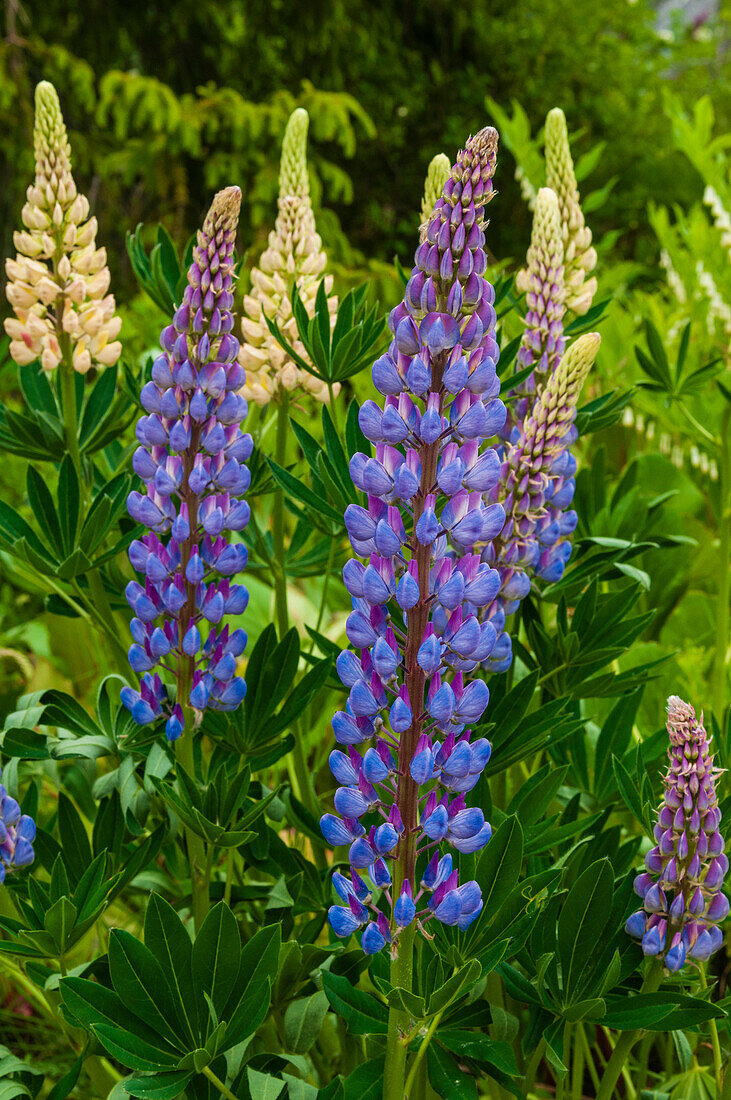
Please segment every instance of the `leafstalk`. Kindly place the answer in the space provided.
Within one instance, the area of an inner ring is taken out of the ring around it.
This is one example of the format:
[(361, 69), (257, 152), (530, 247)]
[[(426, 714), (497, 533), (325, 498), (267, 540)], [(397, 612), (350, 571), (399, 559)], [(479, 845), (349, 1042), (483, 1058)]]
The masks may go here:
[[(714, 1075), (716, 1086), (717, 1096), (722, 1096), (722, 1076), (723, 1062), (716, 1020), (712, 1018), (709, 1022), (709, 1028), (713, 1053)], [(702, 990), (706, 991), (708, 987), (705, 971), (702, 963), (698, 968)]]
[[(606, 1067), (600, 1087), (597, 1093), (596, 1100), (611, 1100), (616, 1083), (626, 1065), (628, 1059), (635, 1044), (644, 1034), (644, 1028), (623, 1032), (616, 1045)], [(663, 980), (663, 968), (660, 962), (654, 959), (644, 979), (640, 994), (656, 992)]]

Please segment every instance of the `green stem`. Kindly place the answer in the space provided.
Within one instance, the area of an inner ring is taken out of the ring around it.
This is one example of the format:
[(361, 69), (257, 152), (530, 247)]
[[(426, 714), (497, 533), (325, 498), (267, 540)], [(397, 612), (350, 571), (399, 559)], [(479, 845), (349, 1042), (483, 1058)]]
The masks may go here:
[(536, 1076), (545, 1051), (545, 1040), (542, 1036), (531, 1056), (526, 1068), (524, 1078), (524, 1090), (527, 1096), (533, 1090)]
[(592, 1052), (586, 1032), (582, 1025), (579, 1030), (579, 1038), (583, 1048), (585, 1064), (588, 1068), (595, 1090), (598, 1090), (600, 1083)]
[(646, 1087), (649, 1067), (649, 1058), (655, 1039), (655, 1035), (651, 1033), (646, 1034), (641, 1043), (638, 1055), (637, 1090), (641, 1097), (643, 1091)]
[[(726, 403), (721, 426), (721, 443), (719, 457), (719, 560), (718, 568), (719, 588), (716, 604), (717, 610), (713, 702), (714, 714), (719, 725), (723, 731), (726, 696), (727, 663), (729, 643), (729, 605), (731, 593), (731, 445), (729, 438), (731, 427), (731, 406)], [(730, 746), (724, 746), (727, 753)]]
[[(717, 1096), (721, 1097), (722, 1091), (722, 1074), (723, 1062), (717, 1026), (715, 1019), (710, 1019), (709, 1026), (713, 1054), (714, 1074), (716, 1084)], [(698, 969), (700, 977), (701, 986), (704, 991), (708, 989), (705, 971), (702, 965), (698, 965)]]
[[(442, 1014), (440, 1011), (432, 1020), (411, 1066), (406, 1080), (405, 1091), (406, 1098), (410, 1096), (415, 1085), (422, 1062), (430, 1044), (434, 1034), (442, 1018)], [(413, 1092), (414, 1097), (417, 1097), (417, 1093)]]
[(579, 1022), (574, 1029), (574, 1044), (572, 1060), (572, 1100), (581, 1100), (583, 1093), (583, 1085), (585, 1065), (584, 1058), (584, 1049), (581, 1037), (583, 1030), (583, 1025)]
[[(285, 561), (284, 530), (285, 509), (284, 504), (284, 491), (279, 485), (275, 491), (272, 517), (274, 557), (273, 565), (275, 597), (275, 612), (280, 641), (289, 629), (289, 619), (287, 601), (287, 581)], [(284, 467), (286, 459), (289, 397), (286, 391), (282, 389), (279, 393), (279, 400), (277, 408), (275, 458), (277, 465)]]
[[(389, 1012), (388, 1029), (384, 1078), (383, 1100), (404, 1100), (406, 1085), (406, 1066), (408, 1039), (411, 1021), (410, 1014), (391, 1005)], [(413, 922), (399, 934), (398, 953), (391, 963), (390, 980), (392, 986), (411, 991), (413, 978), (413, 959), (415, 932), (415, 927)], [(394, 888), (394, 897), (398, 896), (400, 885)]]
[[(207, 865), (205, 841), (186, 826), (185, 835), (190, 873), (194, 929), (198, 932), (207, 914), (209, 907), (209, 892), (207, 878)], [(177, 752), (179, 761), (191, 777), (195, 780), (194, 740), (195, 734), (194, 724), (195, 716), (191, 706), (183, 706), (185, 729), (177, 744)], [(190, 688), (183, 683), (183, 688), (178, 698), (188, 699)]]
[[(567, 1020), (564, 1025), (563, 1036), (563, 1060), (566, 1065), (570, 1065), (571, 1037), (571, 1024)], [(558, 1076), (556, 1082), (556, 1090), (555, 1094), (556, 1100), (564, 1100), (565, 1096), (565, 1088), (568, 1078), (568, 1072), (562, 1076)]]
[(230, 1090), (210, 1068), (208, 1065), (202, 1068), (204, 1074), (227, 1100), (238, 1100), (234, 1093)]
[[(626, 1065), (628, 1059), (635, 1044), (644, 1034), (643, 1028), (622, 1033), (607, 1064), (601, 1084), (595, 1100), (611, 1100), (616, 1083)], [(663, 979), (663, 971), (662, 964), (655, 960), (651, 965), (647, 973), (640, 992), (647, 993), (655, 992), (661, 984)]]
[(59, 367), (59, 374), (63, 414), (64, 433), (66, 448), (70, 456), (78, 478), (80, 493), (85, 500), (88, 496), (82, 466), (78, 439), (77, 412), (75, 388), (75, 372), (71, 364), (69, 351), (69, 360), (65, 356)]

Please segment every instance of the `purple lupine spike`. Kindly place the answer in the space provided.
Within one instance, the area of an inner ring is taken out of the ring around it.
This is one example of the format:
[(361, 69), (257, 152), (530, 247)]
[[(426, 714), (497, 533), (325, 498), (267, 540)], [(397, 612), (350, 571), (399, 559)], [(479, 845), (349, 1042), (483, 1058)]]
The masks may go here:
[(34, 859), (33, 841), (36, 835), (35, 821), (28, 815), (22, 814), (20, 806), (16, 799), (9, 795), (5, 787), (0, 783), (0, 885), (4, 882), (8, 871), (31, 864)]
[[(349, 844), (350, 866), (365, 871), (392, 908), (390, 919), (372, 903), (378, 918), (366, 925), (360, 944), (370, 954), (390, 943), (395, 953), (403, 929), (433, 918), (466, 928), (482, 906), (474, 883), (461, 888), (450, 858), (431, 855), (432, 844), (443, 840), (458, 851), (476, 852), (488, 842), (491, 830), (480, 811), (466, 808), (464, 794), (475, 785), (490, 756), (487, 742), (470, 743), (466, 726), (479, 720), (490, 697), (484, 682), (463, 682), (489, 655), (498, 638), (492, 625), (479, 623), (478, 610), (495, 598), (500, 587), (500, 574), (471, 550), (475, 542), (501, 532), (506, 521), (503, 506), (482, 499), (500, 480), (500, 461), (494, 449), (483, 444), (502, 427), (506, 410), (499, 397), (493, 287), (485, 280), (484, 224), (496, 160), (497, 132), (489, 127), (467, 141), (426, 226), (403, 300), (390, 314), (391, 346), (373, 366), (373, 382), (385, 398), (383, 408), (367, 400), (358, 415), (363, 434), (376, 444), (375, 458), (357, 453), (349, 462), (352, 481), (367, 497), (367, 505), (349, 505), (344, 517), (354, 551), (366, 562), (350, 560), (342, 573), (354, 606), (345, 626), (348, 639), (361, 656), (342, 654), (336, 666), (350, 694), (345, 708), (333, 717), (333, 732), (340, 745), (358, 745), (377, 737), (377, 749), (367, 747), (359, 763), (336, 750), (330, 761), (337, 780), (343, 782), (352, 766), (359, 774), (335, 792), (336, 809), (368, 822), (378, 814), (387, 820), (351, 840), (349, 830), (328, 813), (322, 819), (322, 831), (329, 843)], [(337, 935), (354, 925), (349, 908), (329, 917)], [(425, 891), (433, 896), (427, 907), (417, 914), (416, 903)], [(390, 619), (393, 606), (402, 610), (397, 622)], [(442, 733), (446, 748), (433, 738)]]
[(504, 671), (512, 660), (510, 638), (505, 629), (505, 618), (513, 613), (530, 590), (532, 574), (554, 581), (560, 579), (571, 549), (570, 542), (560, 542), (561, 530), (560, 513), (551, 507), (553, 495), (557, 492), (553, 469), (570, 470), (566, 449), (575, 432), (573, 423), (580, 392), (598, 351), (601, 339), (595, 332), (581, 336), (571, 345), (534, 403), (532, 411), (520, 428), (515, 442), (505, 444), (500, 485), (487, 493), (486, 500), (503, 500), (506, 516), (502, 532), (487, 543), (482, 553), (483, 560), (497, 569), (500, 577), (500, 591), (478, 616), (492, 624), (499, 639), (483, 665), (491, 671)]
[[(241, 531), (248, 523), (249, 509), (242, 497), (251, 479), (244, 463), (252, 451), (252, 439), (239, 428), (247, 410), (246, 400), (237, 393), (245, 378), (237, 361), (238, 341), (233, 335), (233, 251), (241, 197), (239, 187), (229, 187), (216, 195), (197, 240), (183, 301), (160, 336), (162, 352), (153, 365), (152, 380), (142, 388), (142, 403), (148, 414), (137, 423), (138, 449), (132, 461), (147, 490), (130, 494), (127, 507), (132, 518), (150, 528), (150, 532), (132, 543), (129, 554), (134, 568), (144, 576), (144, 583), (130, 582), (126, 594), (134, 615), (129, 660), (134, 670), (143, 674), (140, 692), (125, 686), (120, 697), (138, 723), (146, 724), (167, 715), (166, 734), (173, 741), (183, 733), (185, 708), (233, 710), (245, 696), (245, 681), (236, 674), (236, 660), (246, 646), (245, 632), (221, 625), (224, 616), (241, 614), (249, 599), (244, 585), (232, 584), (230, 578), (245, 567), (248, 553), (242, 544), (226, 542), (224, 531)], [(153, 669), (159, 665), (174, 676), (177, 686), (170, 696)]]
[(645, 856), (646, 871), (635, 878), (635, 890), (643, 900), (643, 907), (629, 917), (625, 931), (640, 941), (644, 954), (661, 957), (667, 969), (674, 971), (681, 969), (687, 958), (705, 960), (722, 945), (723, 936), (719, 925), (729, 914), (729, 902), (722, 890), (723, 879), (729, 865), (719, 827), (721, 817), (715, 786), (722, 769), (715, 768), (702, 713), (699, 721), (692, 707), (677, 696), (668, 699), (669, 767), (664, 779), (665, 793), (654, 831), (655, 847)]

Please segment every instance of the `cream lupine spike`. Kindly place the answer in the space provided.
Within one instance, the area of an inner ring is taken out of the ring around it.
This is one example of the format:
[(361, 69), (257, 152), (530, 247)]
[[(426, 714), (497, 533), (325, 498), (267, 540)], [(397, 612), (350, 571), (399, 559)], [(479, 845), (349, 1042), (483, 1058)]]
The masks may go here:
[(580, 316), (588, 311), (597, 288), (596, 278), (586, 278), (596, 265), (597, 257), (593, 247), (591, 230), (586, 226), (580, 204), (580, 199), (569, 145), (566, 121), (563, 111), (559, 108), (553, 108), (547, 115), (545, 129), (546, 182), (548, 187), (555, 191), (558, 197), (564, 245), (564, 272), (566, 291), (566, 306)]
[(110, 280), (105, 248), (96, 248), (97, 218), (89, 218), (89, 201), (77, 191), (71, 171), (70, 148), (56, 90), (45, 80), (36, 86), (34, 139), (36, 175), (21, 214), (25, 229), (14, 234), (17, 257), (6, 261), (7, 284), (6, 294), (16, 316), (5, 320), (5, 328), (11, 339), (10, 354), (21, 367), (39, 359), (44, 370), (51, 371), (69, 354), (74, 369), (84, 374), (92, 367), (113, 366), (122, 351), (121, 343), (115, 339), (121, 327), (113, 295), (107, 293)]
[[(301, 357), (307, 359), (307, 353), (298, 338), (290, 297), (291, 285), (296, 282), (302, 302), (311, 317), (314, 311), (315, 297), (327, 263), (327, 258), (317, 231), (309, 193), (306, 152), (309, 118), (305, 109), (297, 108), (289, 119), (283, 141), (279, 181), (278, 216), (258, 266), (251, 271), (252, 291), (244, 297), (244, 313), (242, 317), (242, 342), (238, 360), (247, 372), (247, 380), (240, 393), (262, 406), (277, 398), (279, 391), (303, 389), (325, 403), (329, 396), (327, 386), (316, 377), (298, 368), (270, 333), (264, 315), (277, 321), (282, 333)], [(332, 325), (337, 308), (337, 297), (332, 294), (332, 276), (324, 276)]]
[(441, 197), (444, 186), (451, 173), (451, 164), (449, 158), (443, 153), (439, 153), (432, 158), (428, 167), (421, 207), (420, 241), (425, 239), (427, 225), (431, 217), (436, 201)]

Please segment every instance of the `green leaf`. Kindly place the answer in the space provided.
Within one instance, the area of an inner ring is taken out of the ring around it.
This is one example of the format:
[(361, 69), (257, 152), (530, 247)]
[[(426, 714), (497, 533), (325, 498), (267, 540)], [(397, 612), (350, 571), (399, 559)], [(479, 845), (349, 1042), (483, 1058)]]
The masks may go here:
[(360, 427), (358, 419), (359, 409), (358, 401), (352, 400), (349, 408), (346, 423), (345, 436), (348, 455), (351, 457), (358, 452), (364, 453), (367, 457), (371, 457), (371, 443), (364, 435)]
[(78, 479), (70, 456), (66, 455), (62, 461), (59, 473), (58, 492), (58, 508), (62, 529), (62, 539), (66, 554), (70, 554), (75, 546), (76, 534), (79, 512), (80, 499)]
[(233, 961), (239, 957), (241, 948), (238, 927), (235, 917), (226, 903), (222, 900), (210, 911), (197, 935), (192, 951), (192, 976), (193, 984), (209, 995), (216, 1010), (220, 1014), (236, 984), (238, 973)]
[(59, 986), (63, 1004), (68, 1014), (88, 1030), (99, 1023), (117, 1026), (137, 1034), (143, 1038), (149, 1036), (149, 1028), (125, 1006), (115, 992), (97, 982), (73, 976), (69, 976), (62, 979)]
[(251, 1100), (277, 1100), (281, 1093), (284, 1087), (284, 1082), (273, 1076), (268, 1074), (262, 1073), (250, 1067), (247, 1067), (247, 1077)]
[(594, 789), (600, 797), (606, 795), (612, 778), (610, 770), (613, 755), (621, 759), (631, 742), (633, 725), (642, 698), (643, 688), (641, 687), (632, 692), (621, 696), (604, 722), (596, 745), (595, 760)]
[(351, 1033), (357, 1035), (386, 1034), (388, 1027), (388, 1012), (384, 1005), (371, 994), (354, 988), (347, 978), (323, 971), (322, 975), (323, 987), (332, 1008), (344, 1018)]
[(601, 1024), (618, 1030), (628, 1030), (643, 1028), (648, 1030), (667, 1031), (692, 1027), (711, 1019), (726, 1019), (727, 1013), (720, 1006), (701, 999), (670, 991), (644, 994), (640, 993), (629, 996), (609, 996), (605, 998), (607, 1009)]
[(58, 516), (49, 490), (45, 480), (33, 466), (29, 465), (27, 472), (27, 489), (30, 506), (43, 531), (59, 558), (64, 556), (64, 543)]
[(123, 1088), (130, 1095), (141, 1098), (141, 1100), (173, 1100), (181, 1094), (194, 1075), (191, 1071), (175, 1071), (168, 1073), (152, 1074), (144, 1076), (133, 1076), (123, 1082)]
[(514, 887), (522, 864), (523, 842), (523, 834), (521, 826), (516, 815), (512, 814), (504, 820), (493, 835), (478, 861), (475, 877), (481, 889), (483, 898), (483, 911), (492, 915), (506, 899)]
[(80, 816), (72, 801), (62, 792), (59, 796), (58, 809), (59, 835), (63, 841), (63, 847), (66, 864), (72, 883), (77, 883), (92, 860), (91, 848), (87, 833)]
[(476, 960), (472, 960), (463, 967), (429, 997), (427, 1009), (429, 1015), (434, 1015), (445, 1010), (463, 991), (472, 988), (481, 977), (481, 966)]
[(46, 1100), (64, 1100), (74, 1088), (78, 1080), (83, 1063), (83, 1055), (80, 1055), (75, 1061), (69, 1070), (56, 1084), (49, 1092)]
[(159, 895), (153, 892), (148, 902), (144, 924), (145, 944), (152, 952), (162, 968), (170, 986), (180, 1003), (190, 1041), (198, 1035), (200, 999), (193, 981), (192, 970), (192, 944), (187, 931), (174, 909)]
[(288, 1005), (284, 1019), (284, 1032), (286, 1049), (296, 1054), (305, 1054), (318, 1038), (329, 1004), (325, 993), (319, 991), (309, 997), (297, 999)]
[(383, 1100), (383, 1089), (384, 1057), (380, 1056), (372, 1059), (358, 1066), (346, 1079), (344, 1083), (344, 1092), (345, 1100)]
[(431, 1043), (427, 1052), (429, 1081), (437, 1093), (445, 1100), (459, 1097), (459, 1100), (477, 1100), (478, 1093), (475, 1078), (468, 1075), (462, 1071), (453, 1056), (437, 1043)]
[(97, 1024), (93, 1028), (94, 1033), (108, 1052), (115, 1058), (128, 1068), (152, 1071), (167, 1068), (174, 1068), (177, 1064), (178, 1058), (131, 1033), (106, 1024)]
[[(161, 967), (152, 952), (128, 932), (115, 928), (110, 935), (109, 948), (109, 965), (113, 986), (123, 1002), (136, 1016), (145, 1021), (176, 1048), (186, 1049), (180, 1042), (181, 1008), (174, 1000)], [(147, 1068), (142, 1066), (134, 1066), (131, 1068)]]
[(592, 960), (596, 945), (600, 942), (610, 914), (613, 894), (613, 874), (608, 860), (603, 859), (592, 864), (581, 874), (569, 892), (563, 905), (557, 927), (557, 938), (562, 977), (563, 995), (568, 1004), (579, 989), (583, 973)]
[(343, 518), (340, 512), (316, 494), (304, 484), (267, 456), (267, 463), (276, 481), (287, 494), (313, 510), (314, 512), (342, 525)]
[(467, 1057), (479, 1062), (486, 1062), (494, 1065), (508, 1075), (518, 1075), (518, 1069), (512, 1047), (507, 1042), (495, 1041), (487, 1036), (472, 1032), (449, 1029), (439, 1029), (437, 1035), (439, 1041), (451, 1051), (462, 1058)]

